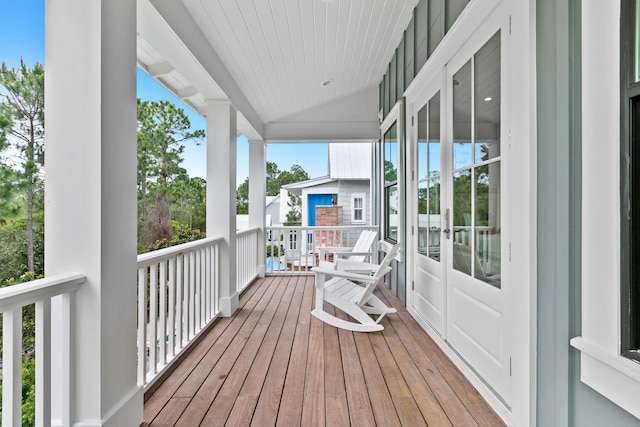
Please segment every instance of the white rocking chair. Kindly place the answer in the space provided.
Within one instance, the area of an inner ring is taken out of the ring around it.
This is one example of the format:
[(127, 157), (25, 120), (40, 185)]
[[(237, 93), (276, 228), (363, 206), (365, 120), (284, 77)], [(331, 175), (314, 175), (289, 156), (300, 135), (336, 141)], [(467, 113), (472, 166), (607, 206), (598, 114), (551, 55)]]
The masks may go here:
[(318, 247), (319, 262), (319, 266), (323, 268), (333, 268), (328, 256), (331, 252), (334, 258), (332, 263), (334, 263), (339, 259), (347, 259), (350, 261), (359, 262), (363, 262), (367, 259), (370, 260), (373, 253), (372, 248), (378, 232), (371, 230), (363, 230), (358, 237), (353, 247)]
[[(322, 321), (338, 328), (360, 332), (370, 332), (383, 330), (383, 326), (379, 323), (386, 314), (396, 312), (395, 308), (387, 307), (373, 292), (376, 286), (391, 269), (390, 264), (400, 248), (398, 243), (389, 250), (380, 264), (361, 263), (365, 266), (369, 266), (374, 274), (361, 274), (320, 267), (316, 267), (311, 270), (315, 273), (316, 299), (316, 305), (311, 314)], [(356, 320), (355, 322), (344, 320), (326, 312), (323, 307), (325, 301), (333, 305)], [(377, 315), (375, 319), (369, 315)]]

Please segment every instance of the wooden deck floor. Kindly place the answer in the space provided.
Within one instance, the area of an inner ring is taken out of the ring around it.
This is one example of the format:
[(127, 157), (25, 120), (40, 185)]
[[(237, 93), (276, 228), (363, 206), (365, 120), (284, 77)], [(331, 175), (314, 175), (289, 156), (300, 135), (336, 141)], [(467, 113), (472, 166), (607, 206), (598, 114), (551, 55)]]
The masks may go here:
[(144, 425), (155, 426), (326, 426), (418, 426), (423, 425), (498, 426), (505, 425), (468, 381), (412, 318), (390, 291), (380, 288), (376, 292), (380, 297), (399, 311), (383, 320), (385, 331), (374, 333), (354, 333), (327, 326), (310, 315), (314, 292), (312, 275), (259, 278), (240, 298), (241, 309), (232, 317), (219, 319), (206, 336), (144, 403)]

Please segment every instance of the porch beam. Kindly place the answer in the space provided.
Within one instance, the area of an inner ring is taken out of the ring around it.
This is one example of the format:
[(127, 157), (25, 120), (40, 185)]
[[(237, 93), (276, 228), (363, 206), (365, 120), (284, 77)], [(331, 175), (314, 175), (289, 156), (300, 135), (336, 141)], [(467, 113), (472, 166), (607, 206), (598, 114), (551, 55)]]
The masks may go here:
[(266, 193), (266, 143), (262, 140), (249, 140), (249, 147), (249, 227), (253, 228), (257, 227), (261, 229), (258, 235), (258, 246), (257, 250), (258, 268), (258, 274), (261, 278), (265, 276), (265, 243), (264, 232), (266, 207), (265, 209)]
[(238, 307), (238, 295), (236, 285), (236, 206), (235, 202), (236, 178), (236, 142), (237, 114), (236, 110), (229, 100), (207, 99), (207, 192), (206, 225), (207, 237), (221, 237), (225, 240), (221, 245), (219, 262), (220, 268), (219, 276), (220, 290), (220, 307), (222, 315), (226, 317), (231, 316)]

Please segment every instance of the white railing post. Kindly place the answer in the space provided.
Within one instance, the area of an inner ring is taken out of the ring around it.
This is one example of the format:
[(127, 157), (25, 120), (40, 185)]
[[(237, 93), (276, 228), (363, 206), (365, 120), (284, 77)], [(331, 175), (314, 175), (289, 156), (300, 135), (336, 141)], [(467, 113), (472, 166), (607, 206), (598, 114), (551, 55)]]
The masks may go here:
[(238, 298), (236, 278), (236, 159), (237, 113), (234, 107), (228, 99), (221, 100), (207, 99), (207, 182), (216, 184), (207, 186), (206, 232), (208, 237), (215, 236), (225, 239), (220, 247), (220, 260), (222, 265), (227, 267), (220, 271), (220, 290), (219, 297), (222, 316), (231, 316), (238, 307)]
[[(257, 235), (258, 241), (264, 241), (265, 213), (266, 187), (266, 145), (264, 141), (260, 140), (249, 140), (249, 228), (258, 228)], [(264, 245), (256, 246), (257, 251), (258, 269), (258, 275), (263, 278), (265, 274), (265, 249)], [(281, 203), (286, 203), (286, 201), (281, 201)]]

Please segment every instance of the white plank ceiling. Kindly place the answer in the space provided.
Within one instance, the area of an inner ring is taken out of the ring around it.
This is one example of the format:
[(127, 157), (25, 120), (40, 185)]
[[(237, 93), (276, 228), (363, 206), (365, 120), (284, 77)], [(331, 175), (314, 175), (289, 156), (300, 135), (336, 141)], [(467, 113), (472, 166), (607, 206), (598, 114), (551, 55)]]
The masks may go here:
[[(166, 21), (184, 49), (189, 50), (196, 64), (174, 59), (180, 55), (174, 51), (163, 52), (166, 42), (158, 46), (159, 37), (152, 31), (139, 31), (139, 64), (148, 71), (162, 63), (171, 63), (176, 71), (168, 74), (162, 83), (171, 88), (171, 82), (177, 82), (176, 92), (180, 90), (200, 110), (204, 99), (215, 95), (214, 87), (218, 85), (259, 133), (270, 123), (286, 122), (304, 112), (335, 103), (365, 91), (376, 91), (405, 29), (410, 21), (416, 0), (151, 0), (156, 16)], [(207, 87), (195, 71), (180, 68), (185, 66), (202, 68), (216, 83)], [(216, 56), (223, 67), (210, 65), (210, 56)], [(362, 108), (373, 108), (377, 119), (377, 105)], [(315, 122), (324, 122), (320, 116)], [(142, 15), (139, 21), (149, 18)]]

